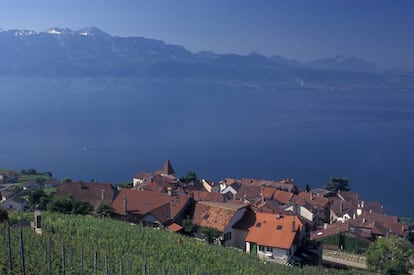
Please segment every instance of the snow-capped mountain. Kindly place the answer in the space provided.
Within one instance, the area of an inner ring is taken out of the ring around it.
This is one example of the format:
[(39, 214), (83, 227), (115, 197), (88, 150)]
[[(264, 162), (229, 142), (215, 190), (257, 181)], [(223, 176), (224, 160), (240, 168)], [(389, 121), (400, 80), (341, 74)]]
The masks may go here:
[[(337, 87), (343, 85), (353, 86), (368, 85), (386, 85), (381, 83), (391, 81), (400, 84), (408, 79), (395, 75), (387, 75), (379, 73), (374, 64), (355, 57), (345, 57), (341, 56), (323, 59), (308, 63), (303, 63), (293, 59), (289, 59), (276, 55), (268, 57), (255, 53), (249, 55), (227, 54), (219, 54), (209, 51), (193, 53), (178, 45), (167, 44), (163, 41), (141, 37), (123, 37), (113, 36), (95, 27), (89, 27), (74, 31), (67, 28), (54, 27), (42, 32), (37, 32), (29, 30), (10, 30), (0, 32), (0, 76), (44, 76), (48, 77), (61, 76), (91, 77), (100, 76), (145, 77), (159, 77), (195, 79), (244, 83), (269, 83), (284, 87), (316, 87), (330, 85)], [(356, 77), (359, 73), (364, 73), (364, 77)], [(414, 83), (410, 77), (410, 83)]]

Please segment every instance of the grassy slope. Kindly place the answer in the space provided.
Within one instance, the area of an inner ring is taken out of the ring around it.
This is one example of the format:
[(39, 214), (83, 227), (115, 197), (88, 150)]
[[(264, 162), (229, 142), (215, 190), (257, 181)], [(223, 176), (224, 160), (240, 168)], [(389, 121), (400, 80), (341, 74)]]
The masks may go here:
[[(86, 274), (93, 273), (95, 251), (98, 256), (98, 273), (104, 272), (106, 267), (105, 263), (107, 258), (109, 272), (113, 274), (119, 274), (121, 269), (127, 274), (141, 274), (145, 267), (154, 275), (173, 270), (173, 274), (185, 274), (186, 270), (193, 274), (320, 274), (324, 273), (322, 269), (315, 267), (306, 267), (302, 269), (261, 262), (256, 257), (232, 249), (205, 244), (189, 238), (162, 230), (156, 230), (108, 219), (101, 219), (90, 217), (43, 213), (42, 225), (43, 229), (43, 235), (36, 235), (28, 228), (23, 230), (25, 250), (26, 272), (37, 274), (48, 273), (49, 264), (48, 259), (48, 244), (50, 240), (52, 274), (58, 274), (62, 269), (62, 246), (65, 254), (66, 274), (79, 273), (80, 269), (81, 250), (83, 249), (83, 267)], [(20, 229), (12, 228), (12, 237), (13, 259), (15, 272), (20, 270), (20, 259), (18, 238)], [(0, 273), (5, 273), (8, 265), (7, 249), (7, 238), (3, 237), (0, 240), (0, 247), (6, 248), (0, 250)], [(0, 226), (0, 234), (6, 237), (6, 226)], [(342, 273), (331, 269), (329, 274)]]

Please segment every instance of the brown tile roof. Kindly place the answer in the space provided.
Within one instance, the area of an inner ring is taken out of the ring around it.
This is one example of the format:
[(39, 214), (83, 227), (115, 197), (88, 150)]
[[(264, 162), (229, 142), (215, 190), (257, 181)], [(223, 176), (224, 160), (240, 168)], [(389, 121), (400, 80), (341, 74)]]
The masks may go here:
[(370, 201), (366, 202), (361, 202), (361, 204), (363, 211), (379, 213), (380, 214), (385, 214), (386, 211), (385, 210), (383, 206), (380, 202), (376, 201)]
[(124, 199), (127, 198), (127, 209), (128, 213), (133, 213), (139, 215), (145, 215), (149, 213), (161, 219), (167, 215), (173, 219), (183, 211), (188, 204), (189, 196), (185, 195), (176, 195), (170, 196), (166, 193), (146, 191), (142, 191), (130, 189), (123, 189), (113, 202), (112, 205), (116, 214), (125, 215), (124, 208)]
[(168, 230), (172, 232), (178, 232), (182, 230), (183, 228), (182, 226), (176, 223), (173, 223), (167, 227)]
[(101, 203), (102, 199), (102, 190), (104, 190), (104, 204), (110, 205), (114, 199), (117, 193), (117, 191), (115, 187), (108, 183), (95, 183), (73, 182), (69, 182), (61, 185), (58, 189), (56, 193), (57, 196), (71, 195), (75, 201), (86, 201), (91, 203), (94, 207), (98, 207)]
[(284, 213), (285, 213), (283, 209), (279, 207), (281, 206), (280, 205), (277, 201), (271, 200), (267, 200), (262, 203), (263, 202), (260, 202), (256, 203), (258, 204), (252, 205), (252, 207), (255, 211), (260, 212), (275, 213), (275, 214), (279, 213), (279, 214), (283, 212)]
[(272, 199), (273, 196), (276, 190), (276, 188), (272, 187), (263, 187), (261, 192), (266, 200), (268, 200)]
[(337, 235), (341, 233), (345, 233), (349, 232), (349, 223), (347, 222), (343, 223), (341, 222), (337, 222), (332, 224), (328, 224), (326, 228), (317, 230), (311, 232), (311, 236), (310, 237), (312, 240), (319, 239), (334, 235)]
[(333, 211), (336, 215), (341, 216), (345, 214), (348, 214), (351, 218), (356, 211), (356, 208), (354, 204), (350, 201), (344, 201), (340, 199), (338, 199), (334, 201), (331, 206), (331, 211)]
[(198, 191), (192, 191), (191, 193), (193, 197), (194, 201), (207, 201), (220, 202), (224, 202), (224, 196), (220, 193), (216, 192)]
[(246, 199), (250, 201), (250, 200), (254, 200), (261, 197), (261, 187), (259, 186), (241, 186), (237, 193), (235, 197), (236, 200), (242, 200)]
[(314, 207), (319, 208), (323, 208), (327, 207), (329, 203), (329, 199), (322, 196), (315, 195), (309, 192), (301, 192), (296, 195), (297, 198), (301, 198)]
[(271, 247), (286, 249), (290, 249), (296, 237), (298, 228), (300, 230), (303, 226), (299, 219), (295, 216), (286, 216), (274, 214), (266, 213), (261, 213), (257, 212), (256, 215), (256, 219), (255, 224), (248, 229), (248, 233), (246, 237), (246, 241), (260, 245)]
[(273, 199), (284, 205), (288, 204), (291, 200), (293, 198), (294, 194), (289, 192), (284, 191), (276, 190), (273, 196)]
[(238, 210), (247, 206), (243, 204), (226, 203), (210, 202), (202, 202), (196, 202), (193, 218), (193, 222), (200, 226), (205, 227), (211, 227), (216, 228), (219, 232), (224, 232), (226, 228)]

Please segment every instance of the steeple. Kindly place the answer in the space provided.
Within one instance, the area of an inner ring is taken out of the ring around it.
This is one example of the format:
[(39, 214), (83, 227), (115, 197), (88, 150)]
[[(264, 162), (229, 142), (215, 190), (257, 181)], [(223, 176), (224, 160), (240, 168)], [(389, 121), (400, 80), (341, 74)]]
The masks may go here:
[(165, 175), (174, 175), (175, 173), (174, 169), (173, 169), (171, 164), (169, 160), (167, 159), (162, 169), (162, 174)]

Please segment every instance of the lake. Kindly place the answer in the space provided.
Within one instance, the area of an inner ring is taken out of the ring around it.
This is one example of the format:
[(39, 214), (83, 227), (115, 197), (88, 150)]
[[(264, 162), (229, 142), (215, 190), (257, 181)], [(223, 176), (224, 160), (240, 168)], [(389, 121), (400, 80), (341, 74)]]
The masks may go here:
[(74, 180), (94, 180), (115, 183), (130, 181), (135, 173), (160, 169), (166, 159), (170, 159), (178, 177), (193, 169), (199, 177), (216, 180), (226, 177), (244, 177), (279, 180), (292, 177), (301, 188), (308, 184), (313, 188), (319, 187), (333, 176), (350, 177), (350, 187), (366, 200), (380, 200), (389, 214), (414, 218), (413, 188), (414, 124), (414, 90), (364, 89), (355, 90), (283, 89), (255, 86), (167, 79), (138, 80), (134, 79), (4, 79), (0, 81), (1, 106), (0, 111), (0, 166), (17, 170), (31, 168), (43, 171), (52, 171), (56, 178), (69, 177)]

